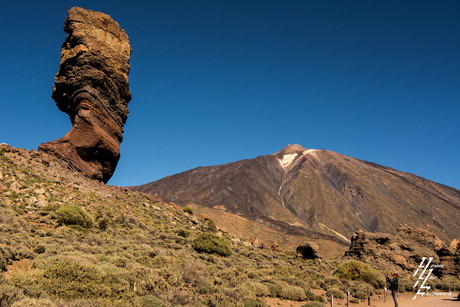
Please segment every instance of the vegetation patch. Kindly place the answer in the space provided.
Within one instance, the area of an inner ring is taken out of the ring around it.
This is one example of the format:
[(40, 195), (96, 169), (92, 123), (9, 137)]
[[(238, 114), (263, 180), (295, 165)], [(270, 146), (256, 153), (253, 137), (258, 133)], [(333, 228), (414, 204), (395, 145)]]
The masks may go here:
[(183, 212), (187, 213), (191, 215), (195, 214), (194, 213), (193, 208), (186, 206), (188, 207), (184, 207), (183, 210)]
[(382, 274), (378, 270), (374, 269), (371, 265), (358, 261), (354, 260), (350, 260), (338, 266), (333, 275), (339, 278), (342, 278), (350, 280), (359, 280), (363, 281), (367, 283), (372, 283), (373, 287), (380, 288), (385, 284), (385, 280)]
[(109, 273), (105, 274), (90, 266), (81, 264), (77, 262), (68, 260), (57, 263), (45, 271), (42, 278), (42, 286), (45, 291), (50, 294), (68, 300), (75, 300), (82, 297), (88, 298), (111, 297), (121, 298), (128, 293), (129, 285), (127, 282), (121, 280), (113, 274)]
[(220, 237), (216, 234), (207, 232), (205, 232), (196, 237), (192, 245), (194, 249), (198, 252), (203, 252), (213, 254), (213, 253), (218, 254), (222, 256), (229, 256), (233, 254), (233, 251), (231, 247), (230, 243), (227, 239)]
[(66, 225), (66, 226), (75, 225), (88, 229), (93, 226), (93, 219), (89, 214), (79, 207), (75, 205), (67, 205), (57, 208), (56, 213), (59, 223)]

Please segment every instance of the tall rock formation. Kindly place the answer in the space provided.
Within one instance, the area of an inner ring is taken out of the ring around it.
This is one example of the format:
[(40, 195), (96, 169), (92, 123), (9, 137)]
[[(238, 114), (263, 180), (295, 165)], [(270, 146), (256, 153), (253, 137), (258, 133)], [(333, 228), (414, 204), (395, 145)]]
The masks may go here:
[(131, 50), (128, 36), (110, 16), (103, 13), (90, 11), (77, 7), (72, 7), (68, 12), (68, 16), (64, 24), (64, 30), (68, 35), (61, 49), (61, 59), (59, 71), (56, 76), (52, 96), (60, 110), (68, 114), (73, 125), (70, 131), (63, 137), (40, 145), (38, 150), (53, 154), (66, 161), (72, 166), (88, 176), (92, 178), (107, 182), (113, 174), (120, 156), (120, 144), (123, 138), (123, 128), (129, 112), (127, 107), (131, 97), (129, 89), (128, 76), (130, 68), (129, 61)]

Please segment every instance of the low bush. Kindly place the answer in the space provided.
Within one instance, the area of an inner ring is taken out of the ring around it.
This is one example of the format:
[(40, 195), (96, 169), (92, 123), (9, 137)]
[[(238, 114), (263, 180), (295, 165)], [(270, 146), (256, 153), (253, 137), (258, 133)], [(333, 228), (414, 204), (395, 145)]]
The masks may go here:
[(306, 299), (306, 295), (303, 289), (299, 287), (295, 286), (291, 286), (289, 285), (280, 289), (278, 296), (283, 299), (286, 299), (294, 301), (302, 301)]
[(371, 283), (374, 287), (379, 288), (385, 284), (385, 280), (382, 274), (378, 270), (374, 269), (371, 265), (358, 261), (354, 260), (350, 260), (338, 266), (333, 275), (339, 278), (354, 280), (359, 280), (363, 281), (367, 283)]
[(357, 291), (352, 295), (357, 299), (362, 300), (368, 299), (367, 298), (367, 293), (365, 291), (359, 290)]
[(355, 304), (359, 304), (359, 299), (355, 298), (351, 298), (353, 299), (350, 299), (350, 303)]
[[(51, 301), (47, 299), (41, 299), (27, 298), (20, 301), (15, 302), (11, 307), (55, 307), (58, 305), (56, 305)], [(4, 306), (2, 305), (0, 305), (0, 306)]]
[(269, 296), (270, 292), (269, 288), (265, 285), (261, 283), (254, 282), (252, 284), (254, 291), (255, 295), (258, 297), (262, 297)]
[(133, 299), (134, 306), (139, 307), (166, 307), (166, 304), (160, 299), (152, 295), (144, 295), (146, 296), (135, 297), (137, 298)]
[(104, 217), (98, 220), (98, 228), (101, 230), (107, 230), (107, 228), (110, 222), (109, 218), (105, 217)]
[(258, 300), (250, 299), (243, 299), (242, 302), (244, 307), (266, 307), (268, 306), (264, 303)]
[(301, 306), (302, 307), (323, 307), (324, 303), (322, 303), (318, 301), (313, 301), (309, 302)]
[(305, 290), (306, 298), (306, 300), (311, 301), (312, 301), (316, 300), (317, 296), (312, 292), (309, 290)]
[(214, 232), (218, 232), (218, 229), (215, 223), (212, 219), (208, 219), (207, 221), (208, 225), (208, 230)]
[(177, 232), (178, 236), (185, 237), (183, 238), (188, 238), (190, 235), (190, 231), (186, 229), (182, 228), (179, 228)]
[(59, 223), (67, 226), (72, 225), (77, 225), (86, 229), (92, 228), (93, 224), (93, 219), (89, 214), (79, 207), (75, 205), (66, 205), (56, 209), (56, 213)]
[(23, 288), (23, 293), (30, 298), (39, 299), (43, 293), (42, 289), (36, 286), (30, 285), (32, 286), (29, 286), (24, 289)]
[(22, 300), (24, 296), (21, 290), (11, 285), (6, 284), (2, 284), (0, 288), (0, 306), (10, 306), (15, 302)]
[(234, 254), (229, 241), (213, 233), (205, 232), (196, 237), (192, 244), (193, 248), (198, 252), (204, 252), (212, 254), (213, 253), (218, 254), (222, 256), (228, 256)]
[(41, 244), (37, 245), (34, 249), (34, 252), (38, 254), (42, 254), (46, 252), (46, 246)]
[(13, 249), (9, 246), (1, 244), (0, 245), (0, 271), (2, 271), (6, 270), (6, 266), (10, 263), (13, 257)]
[(68, 227), (81, 233), (84, 235), (87, 235), (88, 233), (88, 229), (85, 228), (80, 225), (69, 225), (66, 227)]
[(183, 210), (183, 212), (187, 213), (191, 215), (195, 214), (194, 213), (192, 208), (187, 206), (188, 207), (184, 207)]
[(329, 298), (332, 294), (335, 298), (344, 299), (345, 295), (340, 289), (335, 287), (332, 287), (327, 290), (326, 294)]
[(110, 273), (105, 274), (92, 267), (75, 262), (70, 260), (66, 260), (55, 264), (44, 272), (41, 280), (43, 289), (49, 294), (68, 300), (73, 300), (84, 297), (87, 298), (98, 298), (121, 297), (129, 291), (129, 284)]

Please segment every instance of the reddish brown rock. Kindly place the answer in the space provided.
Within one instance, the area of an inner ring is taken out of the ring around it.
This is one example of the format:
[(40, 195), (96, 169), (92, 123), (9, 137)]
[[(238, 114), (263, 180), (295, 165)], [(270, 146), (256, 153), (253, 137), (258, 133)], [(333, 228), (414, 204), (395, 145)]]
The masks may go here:
[(282, 248), (276, 243), (273, 243), (271, 249), (273, 251), (277, 252), (282, 253), (284, 252)]
[(181, 209), (181, 207), (172, 202), (171, 201), (168, 205), (172, 207), (173, 208), (175, 209), (173, 210), (180, 211)]
[(262, 241), (261, 244), (261, 248), (265, 250), (270, 250), (270, 246), (264, 241)]
[[(351, 237), (351, 245), (349, 249), (345, 254), (345, 258), (353, 258), (380, 267), (394, 271), (398, 271), (401, 269), (410, 271), (418, 267), (423, 259), (432, 258), (432, 263), (433, 272), (436, 276), (453, 275), (460, 273), (460, 257), (455, 254), (453, 250), (443, 243), (430, 229), (425, 228), (415, 228), (405, 225), (400, 225), (395, 235), (380, 233), (372, 233), (359, 230)], [(455, 241), (452, 245), (456, 245)]]
[(150, 201), (154, 203), (157, 202), (156, 198), (154, 197), (150, 194), (145, 194), (145, 197)]
[(51, 141), (40, 145), (38, 150), (50, 153), (66, 161), (73, 167), (92, 178), (107, 182), (113, 174), (119, 159), (123, 128), (128, 114), (128, 103), (132, 97), (129, 90), (128, 75), (130, 70), (129, 61), (131, 50), (128, 36), (109, 15), (80, 8), (74, 7), (68, 11), (68, 15), (64, 25), (64, 30), (68, 35), (61, 49), (61, 61), (59, 71), (56, 76), (52, 96), (60, 110), (68, 114), (73, 126), (65, 136), (55, 141)]
[(196, 217), (200, 220), (209, 220), (211, 219), (209, 215), (205, 214), (201, 214)]
[(250, 244), (256, 247), (260, 247), (261, 246), (261, 242), (260, 239), (255, 236), (251, 237), (248, 241)]
[(453, 252), (454, 255), (458, 248), (459, 250), (460, 248), (460, 241), (457, 240), (457, 239), (453, 239), (455, 240), (452, 240), (449, 246), (449, 247)]

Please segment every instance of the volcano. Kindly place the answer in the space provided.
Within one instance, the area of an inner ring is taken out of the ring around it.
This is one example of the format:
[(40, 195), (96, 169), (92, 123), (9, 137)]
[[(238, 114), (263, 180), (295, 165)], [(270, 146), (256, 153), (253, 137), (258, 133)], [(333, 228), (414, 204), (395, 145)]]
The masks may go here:
[(193, 205), (198, 208), (208, 208), (207, 212), (225, 212), (287, 235), (330, 240), (343, 245), (349, 245), (349, 239), (356, 230), (361, 229), (370, 232), (395, 233), (400, 224), (406, 224), (412, 227), (423, 227), (431, 229), (441, 240), (448, 241), (460, 237), (460, 191), (409, 173), (403, 172), (374, 163), (357, 159), (326, 150), (306, 149), (298, 144), (287, 146), (276, 153), (216, 166), (200, 167), (132, 188), (135, 190), (150, 194), (181, 206)]

